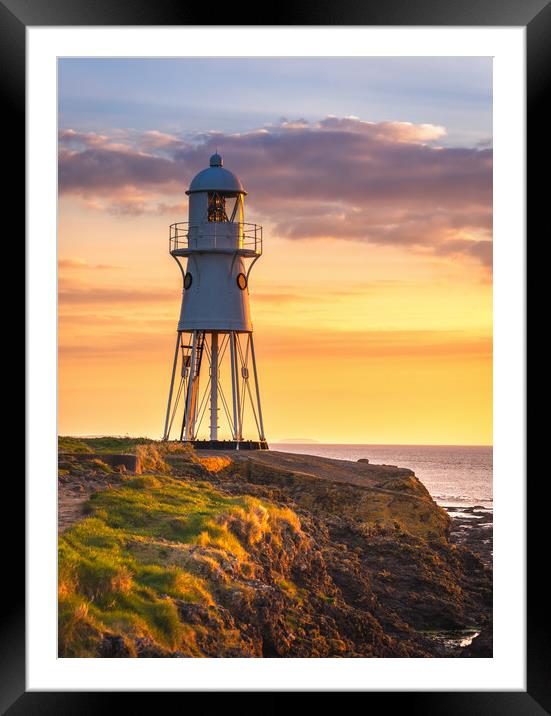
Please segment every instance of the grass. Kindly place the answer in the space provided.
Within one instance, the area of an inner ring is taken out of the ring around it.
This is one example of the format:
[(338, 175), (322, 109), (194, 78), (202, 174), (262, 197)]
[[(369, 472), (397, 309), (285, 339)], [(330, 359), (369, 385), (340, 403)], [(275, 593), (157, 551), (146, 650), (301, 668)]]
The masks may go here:
[(107, 436), (90, 438), (78, 438), (66, 436), (60, 436), (58, 439), (58, 448), (60, 452), (85, 453), (135, 453), (138, 446), (153, 444), (157, 442), (151, 439), (140, 437), (136, 438)]
[(171, 472), (171, 468), (164, 459), (160, 446), (149, 444), (147, 445), (138, 445), (135, 450), (137, 458), (136, 473), (141, 474), (145, 472), (159, 472), (167, 474)]
[(143, 446), (155, 446), (163, 455), (170, 454), (194, 455), (192, 447), (178, 441), (159, 441), (143, 437), (132, 438), (127, 436), (123, 437), (106, 436), (89, 438), (83, 437), (58, 436), (58, 452), (79, 453), (129, 453), (134, 454)]
[[(64, 454), (59, 466), (65, 468), (64, 462), (70, 461), (72, 469), (79, 471), (79, 464), (82, 472), (86, 467), (112, 473), (112, 469), (100, 458), (109, 454), (133, 454), (137, 457), (135, 472), (139, 474), (150, 472), (169, 474), (173, 471), (166, 458), (184, 458), (184, 462), (193, 462), (212, 472), (216, 472), (225, 468), (231, 461), (227, 458), (198, 458), (191, 446), (175, 441), (157, 441), (147, 438), (111, 437), (111, 436), (92, 438), (76, 438), (68, 436), (58, 436), (58, 452)], [(94, 454), (98, 456), (87, 463), (82, 461), (82, 454)], [(75, 458), (71, 458), (71, 453)], [(80, 454), (81, 458), (76, 458)]]
[(166, 650), (180, 652), (189, 656), (198, 656), (192, 626), (182, 622), (178, 609), (178, 601), (201, 605), (207, 609), (215, 603), (224, 580), (211, 578), (232, 563), (233, 575), (253, 576), (254, 566), (250, 561), (250, 552), (266, 533), (271, 532), (274, 539), (285, 529), (300, 530), (299, 518), (291, 511), (248, 496), (232, 496), (221, 493), (207, 483), (188, 483), (164, 474), (143, 474), (124, 481), (123, 487), (94, 493), (88, 504), (89, 517), (69, 528), (59, 538), (59, 656), (72, 657), (96, 656), (104, 633), (122, 636), (131, 656), (140, 638), (144, 638)]
[(225, 469), (230, 465), (232, 461), (229, 457), (211, 456), (209, 457), (197, 457), (197, 462), (201, 465), (207, 470), (212, 473), (216, 473), (221, 471)]
[(301, 605), (303, 602), (307, 594), (306, 590), (298, 588), (290, 579), (286, 579), (282, 577), (276, 578), (276, 582), (281, 589), (291, 597), (296, 604)]

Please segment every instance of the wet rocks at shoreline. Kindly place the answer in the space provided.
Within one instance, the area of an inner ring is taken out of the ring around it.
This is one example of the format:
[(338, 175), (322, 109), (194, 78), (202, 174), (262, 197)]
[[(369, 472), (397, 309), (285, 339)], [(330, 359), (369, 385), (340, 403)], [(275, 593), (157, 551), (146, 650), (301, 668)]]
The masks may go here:
[(473, 506), (450, 506), (445, 508), (452, 519), (452, 524), (450, 532), (450, 538), (455, 544), (463, 546), (480, 556), (481, 561), (488, 567), (492, 568), (493, 550), (493, 511), (480, 505)]

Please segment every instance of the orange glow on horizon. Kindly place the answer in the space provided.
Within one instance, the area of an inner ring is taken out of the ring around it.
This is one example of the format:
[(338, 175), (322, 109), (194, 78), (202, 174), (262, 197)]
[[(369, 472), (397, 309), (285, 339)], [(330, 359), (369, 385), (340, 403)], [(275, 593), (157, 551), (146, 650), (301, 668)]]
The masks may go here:
[[(428, 255), (406, 248), (374, 245), (337, 239), (285, 240), (265, 227), (264, 254), (251, 273), (250, 292), (265, 425), (268, 441), (303, 438), (332, 443), (411, 444), (492, 444), (492, 287), (488, 271), (472, 260)], [(179, 218), (162, 215), (112, 216), (72, 197), (59, 201), (59, 433), (72, 435), (119, 434), (161, 436), (181, 293), (181, 277), (168, 252), (168, 223)]]

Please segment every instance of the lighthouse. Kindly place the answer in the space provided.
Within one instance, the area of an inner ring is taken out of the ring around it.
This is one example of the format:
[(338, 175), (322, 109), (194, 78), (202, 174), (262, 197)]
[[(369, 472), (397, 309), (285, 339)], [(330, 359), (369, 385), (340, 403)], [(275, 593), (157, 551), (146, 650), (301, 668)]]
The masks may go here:
[(244, 201), (247, 194), (238, 176), (224, 167), (222, 157), (217, 152), (210, 157), (209, 166), (194, 177), (186, 193), (189, 197), (188, 221), (170, 225), (169, 252), (178, 264), (183, 282), (182, 300), (172, 367), (164, 430), (164, 440), (176, 439), (200, 448), (217, 449), (268, 449), (264, 430), (249, 300), (249, 281), (252, 267), (262, 254), (262, 226), (244, 222)]

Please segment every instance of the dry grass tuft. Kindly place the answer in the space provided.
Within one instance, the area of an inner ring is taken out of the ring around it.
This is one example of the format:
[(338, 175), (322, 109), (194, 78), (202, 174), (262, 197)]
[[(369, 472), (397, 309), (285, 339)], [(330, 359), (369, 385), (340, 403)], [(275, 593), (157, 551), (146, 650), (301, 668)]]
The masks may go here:
[(200, 464), (207, 470), (211, 473), (215, 473), (219, 472), (229, 466), (233, 462), (229, 457), (221, 456), (211, 456), (209, 457), (197, 457), (196, 461)]
[(141, 445), (136, 448), (136, 467), (135, 472), (139, 475), (145, 472), (152, 472), (166, 474), (170, 474), (171, 468), (163, 458), (158, 448), (154, 445)]

